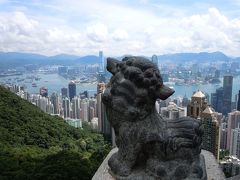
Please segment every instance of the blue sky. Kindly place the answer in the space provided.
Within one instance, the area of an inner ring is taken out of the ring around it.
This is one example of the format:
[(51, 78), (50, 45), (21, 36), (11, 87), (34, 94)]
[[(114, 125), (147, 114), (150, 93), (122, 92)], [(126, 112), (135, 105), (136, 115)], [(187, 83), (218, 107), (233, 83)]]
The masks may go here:
[(91, 54), (97, 54), (99, 50), (103, 50), (106, 55), (117, 56), (126, 54), (141, 55), (146, 55), (170, 53), (182, 52), (221, 51), (231, 56), (240, 56), (240, 0), (232, 0), (198, 1), (186, 0), (182, 1), (166, 0), (108, 0), (35, 0), (29, 1), (25, 0), (0, 0), (0, 51), (8, 52), (13, 51), (38, 53), (48, 55), (52, 55), (63, 53), (82, 55)]

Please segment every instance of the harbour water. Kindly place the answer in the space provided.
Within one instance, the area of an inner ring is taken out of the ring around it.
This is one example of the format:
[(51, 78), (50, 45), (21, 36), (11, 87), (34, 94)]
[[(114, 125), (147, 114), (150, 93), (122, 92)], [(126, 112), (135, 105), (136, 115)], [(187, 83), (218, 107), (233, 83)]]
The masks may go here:
[[(61, 88), (66, 87), (67, 87), (70, 80), (63, 77), (57, 74), (44, 74), (38, 73), (40, 74), (26, 74), (18, 76), (14, 76), (2, 77), (0, 79), (0, 83), (11, 83), (20, 85), (25, 84), (29, 93), (39, 93), (39, 88), (44, 86), (48, 88), (49, 94), (53, 93), (54, 92), (59, 93), (61, 92)], [(220, 84), (210, 84), (188, 85), (177, 85), (169, 83), (166, 83), (175, 90), (173, 97), (183, 97), (186, 93), (186, 95), (189, 99), (192, 95), (194, 91), (200, 90), (210, 95), (219, 87), (223, 85), (222, 81), (224, 80), (222, 78)], [(80, 94), (79, 93), (87, 90), (92, 97), (97, 90), (97, 83), (80, 83), (78, 84), (77, 85), (77, 94)], [(238, 92), (240, 89), (240, 76), (238, 76), (233, 78), (233, 101), (235, 100), (235, 96)], [(39, 77), (38, 81), (35, 80), (31, 81), (26, 77), (32, 76)], [(17, 79), (24, 79), (24, 81), (18, 82)], [(36, 83), (36, 87), (32, 87), (32, 83)]]

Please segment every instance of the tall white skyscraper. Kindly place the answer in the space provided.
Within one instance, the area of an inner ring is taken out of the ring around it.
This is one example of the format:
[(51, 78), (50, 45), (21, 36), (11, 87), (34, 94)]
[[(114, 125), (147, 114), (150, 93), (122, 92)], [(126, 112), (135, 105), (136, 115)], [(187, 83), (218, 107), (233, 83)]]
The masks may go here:
[(46, 107), (46, 112), (50, 114), (54, 114), (54, 107), (52, 103), (50, 102), (52, 101), (48, 101), (48, 103)]
[(81, 118), (82, 120), (88, 122), (89, 120), (89, 112), (88, 103), (87, 99), (83, 99), (83, 101), (82, 99), (80, 105), (81, 109), (81, 113), (80, 111)]
[(235, 112), (228, 113), (228, 122), (227, 127), (228, 125), (227, 136), (227, 149), (230, 150), (230, 145), (231, 137), (232, 133), (231, 135), (231, 130), (234, 129), (238, 128), (240, 125), (240, 111), (233, 111)]
[[(97, 117), (97, 103), (96, 99), (92, 98), (90, 99), (89, 100), (89, 109), (93, 108), (94, 112), (94, 117)], [(91, 120), (91, 119), (90, 118), (90, 120)]]
[(64, 114), (63, 112), (64, 115), (64, 118), (69, 118), (70, 116), (70, 99), (68, 99), (67, 97), (63, 99), (63, 104), (62, 102), (63, 109)]
[(102, 102), (102, 95), (104, 92), (106, 87), (104, 86), (106, 86), (105, 83), (98, 83), (97, 88), (97, 109), (98, 125), (98, 130), (99, 132), (103, 132), (103, 128), (104, 114), (104, 104)]
[(72, 112), (73, 110), (72, 114), (72, 118), (75, 119), (80, 119), (80, 101), (81, 99), (80, 98), (75, 96), (72, 100)]
[(228, 123), (225, 122), (221, 123), (221, 129), (220, 136), (221, 134), (220, 141), (220, 149), (222, 149), (226, 150), (227, 148), (227, 124)]
[(38, 105), (42, 111), (47, 112), (47, 110), (48, 98), (40, 96), (39, 97), (39, 105)]
[(230, 148), (230, 152), (229, 150), (230, 155), (237, 156), (239, 159), (240, 155), (240, 129), (238, 128), (234, 129), (232, 129), (231, 132)]
[(51, 97), (50, 98), (51, 101), (53, 105), (54, 111), (53, 115), (54, 114), (60, 114), (60, 107), (61, 103), (60, 105), (60, 99), (57, 93), (52, 93)]

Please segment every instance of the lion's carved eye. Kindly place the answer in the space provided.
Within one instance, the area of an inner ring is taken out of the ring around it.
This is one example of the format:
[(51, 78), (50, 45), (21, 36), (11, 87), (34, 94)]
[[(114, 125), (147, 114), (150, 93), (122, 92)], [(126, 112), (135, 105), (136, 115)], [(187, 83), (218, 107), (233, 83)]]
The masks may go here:
[(132, 65), (132, 61), (128, 61), (130, 60), (126, 61), (126, 63), (129, 67), (130, 66)]
[(156, 78), (152, 78), (151, 81), (152, 86), (153, 85), (157, 83), (157, 79)]
[(144, 72), (144, 76), (148, 78), (153, 77), (153, 71), (150, 69), (149, 69)]

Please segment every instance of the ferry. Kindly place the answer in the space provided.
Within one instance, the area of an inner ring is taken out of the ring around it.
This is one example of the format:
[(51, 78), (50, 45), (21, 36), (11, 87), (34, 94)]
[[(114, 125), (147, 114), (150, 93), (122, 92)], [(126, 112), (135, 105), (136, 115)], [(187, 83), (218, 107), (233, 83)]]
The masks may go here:
[(17, 79), (17, 82), (21, 82), (25, 80), (26, 79)]
[(35, 80), (38, 81), (42, 78), (39, 77), (35, 77)]

